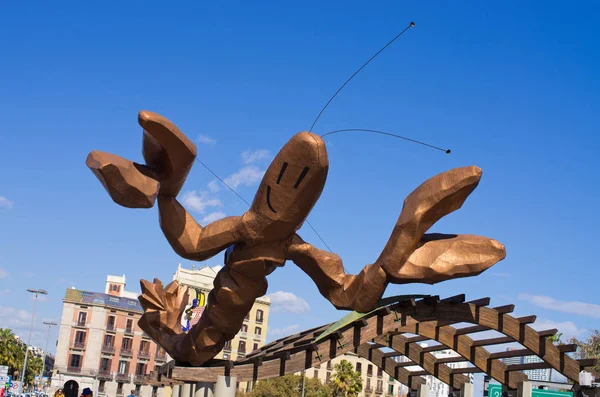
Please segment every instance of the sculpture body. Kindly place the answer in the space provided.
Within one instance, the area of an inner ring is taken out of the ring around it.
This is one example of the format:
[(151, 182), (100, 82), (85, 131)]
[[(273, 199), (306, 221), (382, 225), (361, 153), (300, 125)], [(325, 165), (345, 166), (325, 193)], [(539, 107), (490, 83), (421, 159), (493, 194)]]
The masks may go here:
[(186, 334), (181, 331), (180, 319), (188, 302), (186, 291), (173, 282), (165, 288), (157, 279), (152, 283), (142, 280), (142, 294), (139, 299), (145, 311), (139, 326), (161, 345), (176, 360), (199, 366), (214, 357), (239, 330), (255, 299), (267, 293), (267, 276), (290, 259), (315, 282), (322, 295), (337, 308), (365, 312), (374, 308), (383, 294), (388, 283), (435, 283), (454, 278), (477, 275), (505, 257), (504, 247), (496, 241), (481, 236), (425, 234), (428, 229), (442, 217), (460, 208), (481, 179), (481, 170), (476, 167), (464, 167), (451, 170), (429, 179), (408, 196), (389, 240), (379, 258), (356, 275), (345, 274), (341, 260), (337, 255), (318, 249), (302, 240), (296, 232), (303, 224), (322, 192), (328, 172), (328, 159), (325, 144), (319, 135), (306, 132), (295, 134), (279, 152), (265, 173), (249, 211), (241, 216), (228, 217), (201, 227), (179, 203), (176, 198), (195, 160), (196, 149), (193, 143), (168, 120), (154, 113), (142, 111), (138, 118), (143, 129), (143, 154), (146, 164), (141, 165), (111, 154), (94, 151), (88, 156), (87, 163), (114, 201), (123, 206), (133, 208), (150, 208), (158, 201), (160, 227), (175, 252), (185, 259), (203, 261), (225, 250), (225, 265), (216, 278), (205, 311), (196, 325)]

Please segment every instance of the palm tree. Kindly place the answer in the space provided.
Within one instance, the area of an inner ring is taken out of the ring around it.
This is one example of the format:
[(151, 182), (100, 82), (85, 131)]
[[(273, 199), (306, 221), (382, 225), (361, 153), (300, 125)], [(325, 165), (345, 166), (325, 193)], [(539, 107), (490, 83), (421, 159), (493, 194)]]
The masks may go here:
[(343, 360), (334, 366), (334, 373), (331, 379), (333, 383), (333, 396), (338, 397), (356, 397), (362, 390), (362, 378), (360, 373), (354, 370), (354, 368), (352, 364), (346, 360)]
[(19, 367), (20, 364), (19, 359), (21, 347), (17, 342), (14, 333), (9, 329), (4, 329), (0, 328), (0, 365), (5, 365), (9, 367), (10, 373)]

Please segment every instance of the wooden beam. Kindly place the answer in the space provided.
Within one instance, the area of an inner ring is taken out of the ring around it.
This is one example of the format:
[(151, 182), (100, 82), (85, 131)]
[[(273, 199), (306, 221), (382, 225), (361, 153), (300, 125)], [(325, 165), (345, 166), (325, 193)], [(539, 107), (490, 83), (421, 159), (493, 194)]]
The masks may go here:
[(490, 354), (490, 358), (495, 359), (504, 358), (517, 357), (521, 357), (534, 355), (534, 354), (531, 350), (527, 349), (519, 349), (515, 350), (511, 350), (500, 352), (492, 353)]

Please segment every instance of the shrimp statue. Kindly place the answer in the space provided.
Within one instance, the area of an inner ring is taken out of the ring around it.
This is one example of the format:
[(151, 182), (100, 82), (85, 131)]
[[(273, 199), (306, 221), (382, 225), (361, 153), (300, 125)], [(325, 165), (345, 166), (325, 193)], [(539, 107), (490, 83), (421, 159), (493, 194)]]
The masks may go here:
[(264, 175), (250, 208), (242, 216), (231, 216), (200, 226), (178, 201), (177, 197), (196, 158), (196, 147), (172, 122), (155, 113), (142, 110), (137, 118), (143, 130), (143, 156), (146, 164), (139, 164), (109, 153), (93, 151), (89, 154), (86, 163), (116, 203), (127, 208), (151, 208), (158, 200), (160, 227), (174, 251), (183, 258), (195, 261), (204, 261), (224, 251), (224, 266), (216, 276), (213, 289), (208, 296), (206, 308), (199, 320), (187, 333), (182, 330), (181, 319), (188, 304), (187, 290), (175, 281), (164, 287), (160, 281), (141, 281), (142, 293), (139, 299), (145, 311), (139, 322), (140, 327), (177, 361), (200, 367), (221, 351), (225, 343), (237, 334), (256, 299), (267, 292), (267, 276), (290, 259), (314, 281), (322, 295), (338, 309), (368, 312), (376, 307), (388, 284), (423, 283), (432, 284), (451, 279), (478, 275), (505, 257), (505, 246), (494, 240), (474, 235), (426, 234), (429, 228), (444, 216), (459, 209), (480, 181), (482, 171), (474, 166), (453, 169), (433, 177), (415, 189), (405, 200), (399, 217), (384, 249), (374, 263), (366, 265), (358, 275), (346, 274), (340, 256), (319, 249), (304, 241), (297, 233), (322, 193), (328, 173), (328, 157), (325, 144), (320, 136), (309, 132), (301, 132), (293, 136), (277, 154)]

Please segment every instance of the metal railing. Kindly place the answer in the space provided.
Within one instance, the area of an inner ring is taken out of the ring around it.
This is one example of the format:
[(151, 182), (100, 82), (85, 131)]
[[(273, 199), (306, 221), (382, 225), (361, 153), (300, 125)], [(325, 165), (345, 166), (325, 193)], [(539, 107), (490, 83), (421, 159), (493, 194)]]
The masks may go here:
[(121, 348), (120, 353), (121, 355), (128, 356), (132, 356), (133, 354), (132, 350), (127, 348)]
[(146, 382), (146, 375), (139, 375), (139, 374), (134, 376), (134, 383), (138, 384), (142, 384)]
[(259, 341), (261, 340), (262, 336), (263, 335), (258, 334), (254, 334), (254, 335), (253, 339)]
[(115, 347), (111, 345), (103, 345), (101, 348), (101, 352), (103, 353), (114, 354), (115, 350)]
[(130, 375), (128, 374), (124, 374), (118, 373), (116, 374), (115, 375), (115, 381), (125, 383), (129, 382), (130, 378)]
[(86, 321), (77, 321), (77, 322), (76, 326), (79, 327), (85, 327), (86, 325)]
[(134, 334), (134, 332), (133, 328), (125, 328), (125, 334)]
[(106, 331), (114, 332), (116, 331), (116, 327), (115, 324), (107, 324), (106, 327)]
[(155, 357), (155, 360), (160, 361), (166, 361), (166, 353), (157, 353)]
[(75, 341), (72, 346), (73, 349), (85, 349), (85, 342), (81, 342)]
[(243, 332), (243, 331), (239, 333), (239, 336), (243, 338), (246, 338), (247, 336), (247, 332)]
[(104, 369), (99, 369), (98, 372), (97, 377), (102, 380), (112, 380), (112, 375), (110, 372), (110, 370)]
[(147, 351), (140, 350), (138, 353), (138, 357), (140, 358), (144, 358), (148, 359), (150, 357), (150, 353), (151, 352)]

